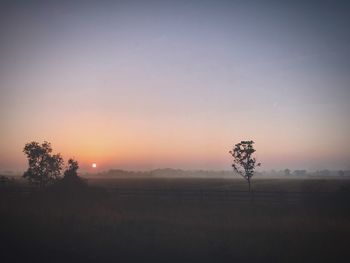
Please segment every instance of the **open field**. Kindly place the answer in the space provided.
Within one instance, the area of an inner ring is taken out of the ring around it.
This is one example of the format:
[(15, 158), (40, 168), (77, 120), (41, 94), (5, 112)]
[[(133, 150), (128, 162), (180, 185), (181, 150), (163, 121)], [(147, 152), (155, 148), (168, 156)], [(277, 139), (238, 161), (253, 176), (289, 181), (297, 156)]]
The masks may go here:
[[(89, 185), (94, 186), (98, 186), (106, 188), (114, 188), (121, 189), (125, 188), (142, 189), (155, 189), (170, 190), (168, 189), (187, 190), (191, 189), (198, 190), (212, 190), (216, 189), (221, 190), (247, 191), (248, 187), (246, 181), (240, 177), (236, 176), (232, 178), (124, 178), (116, 179), (100, 178), (96, 179), (92, 178), (88, 178)], [(279, 177), (274, 178), (266, 177), (254, 177), (252, 184), (254, 191), (296, 192), (334, 192), (345, 186), (349, 186), (350, 182), (350, 177), (319, 177), (315, 178), (311, 177), (300, 178), (296, 177), (289, 178)]]
[(0, 228), (2, 255), (10, 262), (26, 261), (71, 262), (206, 262), (347, 262), (349, 255), (348, 249), (350, 232), (350, 179), (256, 179), (253, 184), (254, 194), (247, 193), (247, 184), (241, 179), (156, 179), (134, 178), (132, 179), (90, 179), (88, 188), (75, 191), (67, 191), (48, 189), (44, 191), (36, 191), (22, 186), (11, 189), (1, 189), (0, 207), (1, 224)]

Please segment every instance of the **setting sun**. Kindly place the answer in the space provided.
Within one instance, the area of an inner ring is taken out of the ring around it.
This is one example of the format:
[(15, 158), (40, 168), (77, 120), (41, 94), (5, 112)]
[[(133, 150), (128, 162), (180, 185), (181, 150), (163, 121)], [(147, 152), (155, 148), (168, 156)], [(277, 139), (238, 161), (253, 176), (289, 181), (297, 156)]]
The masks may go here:
[(96, 163), (92, 163), (92, 168), (96, 168), (97, 166), (97, 164)]

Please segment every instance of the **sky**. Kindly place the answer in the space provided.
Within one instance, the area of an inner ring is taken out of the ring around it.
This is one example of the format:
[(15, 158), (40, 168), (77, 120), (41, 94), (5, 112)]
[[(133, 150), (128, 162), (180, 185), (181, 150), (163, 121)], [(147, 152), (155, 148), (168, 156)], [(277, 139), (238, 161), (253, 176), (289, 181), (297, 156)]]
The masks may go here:
[(241, 140), (255, 141), (256, 157), (262, 164), (262, 169), (350, 169), (350, 30), (350, 5), (343, 1), (106, 1), (50, 1), (1, 1), (0, 9), (0, 170), (20, 171), (26, 169), (27, 162), (22, 150), (25, 143), (32, 141), (50, 141), (54, 152), (60, 152), (66, 160), (71, 157), (78, 160), (83, 170), (91, 171), (91, 163), (96, 163), (100, 171), (115, 168), (138, 170), (170, 167), (185, 169), (229, 169), (232, 161), (228, 151)]

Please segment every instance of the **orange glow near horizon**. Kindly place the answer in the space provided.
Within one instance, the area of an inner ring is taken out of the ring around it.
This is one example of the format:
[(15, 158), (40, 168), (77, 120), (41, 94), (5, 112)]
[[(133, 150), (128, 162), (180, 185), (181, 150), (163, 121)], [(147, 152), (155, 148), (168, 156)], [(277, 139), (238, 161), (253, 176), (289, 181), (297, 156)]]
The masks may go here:
[[(203, 121), (195, 123), (168, 122), (168, 125), (160, 125), (156, 123), (148, 123), (131, 119), (125, 121), (126, 125), (118, 127), (114, 124), (108, 125), (108, 117), (97, 118), (97, 114), (90, 122), (86, 122), (87, 115), (81, 115), (76, 124), (68, 120), (61, 130), (54, 126), (45, 130), (33, 127), (27, 135), (18, 136), (12, 140), (2, 142), (2, 147), (10, 149), (6, 156), (2, 154), (2, 161), (12, 165), (8, 169), (24, 169), (27, 165), (25, 157), (22, 151), (24, 144), (34, 140), (40, 142), (46, 140), (52, 143), (54, 153), (61, 153), (65, 160), (72, 157), (78, 161), (82, 170), (90, 171), (92, 163), (98, 164), (98, 171), (116, 168), (135, 170), (163, 168), (167, 167), (187, 169), (219, 169), (230, 170), (231, 158), (228, 152), (235, 143), (245, 139), (251, 139), (255, 140), (256, 158), (263, 164), (260, 169), (285, 168), (309, 168), (306, 160), (316, 167), (320, 160), (329, 159), (329, 163), (324, 162), (324, 168), (336, 158), (333, 157), (343, 154), (346, 158), (347, 148), (339, 149), (330, 147), (334, 141), (321, 141), (315, 138), (294, 131), (286, 141), (284, 133), (276, 126), (272, 129), (268, 127), (262, 128), (257, 133), (254, 125), (247, 126), (239, 134), (228, 121), (226, 126), (210, 125)], [(275, 140), (266, 140), (271, 137)], [(50, 137), (44, 136), (50, 133)]]

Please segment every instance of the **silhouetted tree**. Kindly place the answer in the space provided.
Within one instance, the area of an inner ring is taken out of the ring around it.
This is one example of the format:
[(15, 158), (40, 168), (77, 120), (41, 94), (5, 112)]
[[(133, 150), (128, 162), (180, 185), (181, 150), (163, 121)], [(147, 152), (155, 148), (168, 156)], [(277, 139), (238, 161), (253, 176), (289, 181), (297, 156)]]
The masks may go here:
[(251, 179), (254, 174), (254, 171), (256, 167), (261, 166), (261, 162), (256, 164), (256, 159), (252, 157), (252, 156), (255, 151), (253, 147), (254, 142), (252, 141), (241, 141), (241, 142), (235, 145), (232, 151), (228, 152), (233, 156), (233, 162), (232, 166), (237, 173), (247, 180), (249, 188), (249, 191), (251, 191)]
[(64, 173), (64, 177), (71, 177), (78, 176), (77, 171), (79, 168), (78, 162), (73, 159), (69, 159), (68, 162), (68, 166)]
[(84, 186), (85, 184), (84, 180), (80, 177), (78, 175), (77, 171), (79, 168), (79, 166), (77, 161), (73, 159), (69, 159), (68, 161), (68, 165), (64, 173), (64, 176), (60, 183), (61, 186), (66, 189), (76, 189), (77, 187)]
[(60, 154), (52, 154), (52, 150), (50, 142), (45, 142), (40, 145), (38, 142), (33, 141), (25, 145), (23, 152), (27, 155), (29, 167), (27, 171), (23, 175), (23, 177), (28, 179), (30, 183), (43, 187), (54, 182), (59, 179), (63, 164), (63, 160)]

